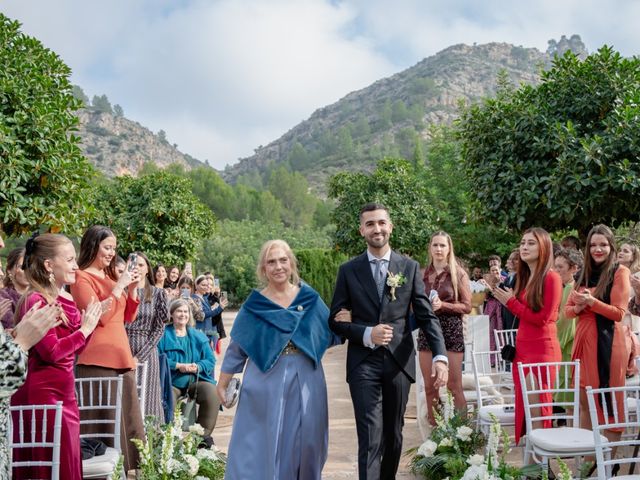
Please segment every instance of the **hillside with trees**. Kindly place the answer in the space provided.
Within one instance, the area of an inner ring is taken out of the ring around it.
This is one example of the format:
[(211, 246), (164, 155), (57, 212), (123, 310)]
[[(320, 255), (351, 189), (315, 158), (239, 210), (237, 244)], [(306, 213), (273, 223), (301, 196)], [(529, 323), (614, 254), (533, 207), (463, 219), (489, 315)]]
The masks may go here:
[(548, 52), (502, 43), (469, 46), (461, 44), (452, 46), (395, 75), (380, 80), (361, 90), (350, 93), (336, 103), (318, 109), (311, 116), (268, 145), (256, 148), (255, 154), (226, 169), (223, 175), (230, 183), (243, 183), (258, 187), (267, 183), (271, 170), (281, 167), (301, 173), (306, 177), (314, 191), (325, 195), (327, 178), (342, 171), (373, 171), (378, 160), (388, 156), (422, 161), (431, 125), (450, 125), (458, 116), (460, 103), (471, 104), (496, 94), (499, 76), (515, 85), (539, 83), (541, 70), (549, 68), (553, 55), (561, 55), (569, 49), (584, 57), (587, 50), (577, 34), (569, 39), (563, 36), (560, 41), (550, 40)]
[(81, 138), (80, 145), (84, 155), (99, 171), (110, 177), (125, 175), (137, 175), (146, 163), (152, 163), (162, 168), (172, 164), (177, 164), (189, 169), (197, 167), (208, 167), (208, 165), (178, 150), (178, 145), (169, 143), (163, 129), (155, 133), (138, 123), (125, 117), (124, 109), (118, 104), (112, 104), (106, 95), (94, 95), (91, 100), (78, 85), (73, 85), (73, 95), (82, 102), (83, 107), (76, 113), (79, 119), (77, 135)]

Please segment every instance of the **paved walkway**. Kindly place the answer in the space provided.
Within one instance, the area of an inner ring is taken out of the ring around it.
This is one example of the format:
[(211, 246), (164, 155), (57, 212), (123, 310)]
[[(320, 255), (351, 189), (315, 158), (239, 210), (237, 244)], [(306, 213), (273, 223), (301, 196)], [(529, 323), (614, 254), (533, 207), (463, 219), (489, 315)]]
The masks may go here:
[[(330, 480), (357, 479), (357, 438), (352, 406), (345, 375), (346, 345), (331, 348), (325, 355), (323, 362), (328, 389), (329, 411), (329, 453), (327, 462), (323, 471), (323, 479)], [(405, 450), (420, 444), (421, 440), (416, 421), (416, 414), (415, 391), (411, 388), (409, 403), (405, 417), (404, 438), (404, 444)], [(213, 435), (217, 446), (226, 452), (229, 440), (235, 408), (221, 412)], [(403, 457), (397, 479), (407, 480), (417, 478), (407, 472), (406, 457)], [(223, 315), (226, 331), (230, 332), (236, 312), (225, 312)], [(222, 356), (219, 356), (216, 367), (216, 373), (219, 374)], [(228, 344), (227, 338), (223, 342), (223, 354)]]

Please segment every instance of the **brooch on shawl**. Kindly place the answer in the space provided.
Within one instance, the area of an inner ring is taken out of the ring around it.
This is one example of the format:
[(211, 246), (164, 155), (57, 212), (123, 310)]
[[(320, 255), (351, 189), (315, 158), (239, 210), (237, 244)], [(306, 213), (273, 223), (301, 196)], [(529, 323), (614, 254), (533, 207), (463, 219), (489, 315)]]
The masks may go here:
[(405, 284), (407, 278), (401, 273), (395, 274), (389, 271), (388, 274), (386, 283), (390, 288), (391, 297), (391, 301), (396, 300), (395, 292), (397, 288)]

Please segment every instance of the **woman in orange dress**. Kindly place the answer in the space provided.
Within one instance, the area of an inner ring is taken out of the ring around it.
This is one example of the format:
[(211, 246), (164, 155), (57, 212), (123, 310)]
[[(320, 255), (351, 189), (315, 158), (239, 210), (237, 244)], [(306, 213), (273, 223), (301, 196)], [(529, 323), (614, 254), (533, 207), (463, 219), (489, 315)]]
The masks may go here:
[[(565, 308), (565, 317), (578, 316), (572, 359), (580, 359), (580, 428), (592, 429), (585, 388), (589, 386), (599, 388), (625, 386), (626, 367), (629, 355), (621, 322), (626, 312), (630, 288), (628, 267), (616, 263), (615, 241), (612, 231), (604, 225), (595, 225), (588, 234), (585, 252), (584, 267), (574, 290), (570, 295)], [(621, 431), (617, 430), (605, 431), (605, 435), (611, 440), (619, 439)], [(617, 401), (618, 412), (623, 412), (624, 397), (618, 396)], [(597, 403), (599, 417), (603, 418), (602, 406)], [(609, 409), (608, 415), (612, 415), (611, 402), (607, 402)]]
[[(519, 318), (519, 327), (516, 339), (514, 364), (523, 363), (561, 362), (561, 351), (557, 336), (556, 322), (562, 297), (562, 282), (560, 276), (550, 268), (554, 264), (552, 244), (549, 234), (542, 228), (531, 228), (524, 232), (519, 248), (520, 258), (517, 265), (515, 292), (508, 288), (493, 287), (492, 294), (515, 315)], [(517, 443), (525, 433), (525, 416), (518, 369), (513, 367), (513, 375), (515, 391), (515, 437)], [(543, 387), (552, 387), (553, 378), (543, 378)], [(551, 402), (551, 394), (541, 395), (541, 402)], [(544, 407), (542, 414), (551, 416), (552, 412), (550, 407)], [(542, 423), (545, 428), (551, 427), (551, 420), (546, 420)]]
[[(121, 445), (123, 450), (125, 470), (138, 469), (139, 453), (130, 439), (144, 439), (144, 427), (138, 398), (135, 375), (136, 363), (132, 354), (124, 324), (135, 320), (139, 304), (138, 294), (136, 288), (139, 278), (138, 267), (126, 268), (117, 279), (116, 270), (116, 237), (109, 228), (102, 226), (92, 226), (84, 234), (81, 241), (76, 282), (71, 285), (71, 293), (79, 309), (84, 309), (94, 301), (101, 301), (107, 308), (86, 347), (78, 356), (76, 364), (76, 374), (78, 378), (123, 376)], [(103, 427), (99, 424), (89, 426), (81, 433), (90, 433)]]

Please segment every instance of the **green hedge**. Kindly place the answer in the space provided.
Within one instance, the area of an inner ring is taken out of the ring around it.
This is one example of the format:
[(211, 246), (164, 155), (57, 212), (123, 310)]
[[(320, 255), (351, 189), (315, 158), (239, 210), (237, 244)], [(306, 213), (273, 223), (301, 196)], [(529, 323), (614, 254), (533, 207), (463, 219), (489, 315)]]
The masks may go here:
[(312, 248), (314, 249), (305, 249), (295, 250), (295, 254), (298, 260), (300, 277), (320, 294), (329, 307), (331, 302), (336, 279), (339, 266), (350, 258), (346, 254), (330, 249)]

